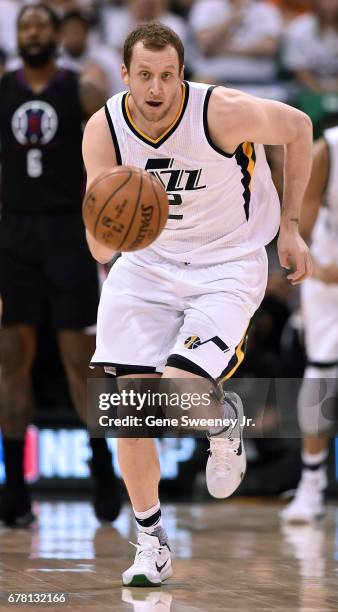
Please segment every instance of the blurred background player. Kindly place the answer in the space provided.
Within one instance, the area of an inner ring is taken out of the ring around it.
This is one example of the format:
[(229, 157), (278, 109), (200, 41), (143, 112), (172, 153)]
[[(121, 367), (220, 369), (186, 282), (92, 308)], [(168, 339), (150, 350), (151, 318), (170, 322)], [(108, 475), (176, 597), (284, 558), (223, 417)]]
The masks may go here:
[[(31, 373), (36, 353), (37, 333), (47, 305), (56, 329), (60, 353), (74, 404), (82, 420), (86, 421), (85, 406), (86, 380), (88, 373), (88, 364), (95, 345), (94, 329), (98, 300), (97, 268), (87, 249), (81, 217), (81, 201), (84, 177), (81, 153), (82, 123), (102, 104), (103, 99), (85, 74), (80, 79), (70, 71), (57, 68), (55, 54), (59, 39), (59, 22), (52, 10), (43, 4), (23, 7), (18, 17), (18, 45), (23, 64), (22, 69), (5, 73), (0, 84), (0, 132), (2, 152), (2, 182), (1, 186), (2, 216), (0, 227), (0, 293), (3, 303), (2, 329), (0, 333), (1, 362), (0, 421), (3, 437), (6, 483), (0, 513), (4, 522), (10, 525), (26, 525), (32, 521), (30, 496), (24, 480), (23, 464), (24, 436), (33, 412), (33, 403)], [(105, 440), (91, 439), (92, 454), (91, 467), (95, 485), (94, 505), (98, 518), (114, 520), (119, 513), (120, 501), (109, 452)]]
[(307, 361), (303, 382), (298, 401), (298, 420), (303, 437), (302, 444), (302, 475), (294, 499), (281, 513), (281, 518), (287, 521), (310, 521), (323, 515), (325, 511), (324, 502), (324, 491), (327, 485), (326, 465), (328, 456), (331, 403), (337, 389), (338, 362), (338, 126), (325, 131), (323, 137), (314, 144), (314, 158), (311, 179), (306, 193), (301, 228), (304, 236), (308, 238), (312, 235), (311, 251), (314, 261), (313, 277), (306, 280), (302, 287), (301, 291)]
[(79, 72), (90, 67), (92, 72), (96, 67), (97, 75), (96, 86), (101, 89), (104, 97), (107, 98), (122, 90), (124, 87), (121, 76), (121, 61), (119, 56), (115, 50), (97, 40), (96, 36), (90, 29), (90, 21), (80, 10), (74, 10), (65, 14), (61, 23), (61, 53), (58, 61), (58, 65), (69, 68), (75, 71)]
[(311, 8), (313, 12), (302, 15), (291, 21), (285, 32), (285, 38), (283, 48), (283, 63), (286, 68), (293, 71), (298, 82), (309, 90), (318, 94), (322, 93), (337, 92), (338, 88), (338, 57), (337, 53), (338, 33), (338, 0), (313, 0)]

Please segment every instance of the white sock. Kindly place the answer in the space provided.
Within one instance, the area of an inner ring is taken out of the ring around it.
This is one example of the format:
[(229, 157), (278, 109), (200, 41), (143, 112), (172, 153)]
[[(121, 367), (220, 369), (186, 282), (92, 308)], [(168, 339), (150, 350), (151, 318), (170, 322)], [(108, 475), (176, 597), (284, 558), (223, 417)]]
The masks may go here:
[(303, 451), (302, 456), (303, 467), (311, 469), (318, 469), (325, 466), (322, 465), (326, 462), (328, 455), (328, 449), (323, 450), (316, 453), (310, 453)]
[(158, 527), (163, 527), (162, 518), (161, 513), (160, 502), (156, 502), (158, 503), (153, 506), (145, 511), (137, 511), (133, 509), (137, 525), (138, 530), (146, 533), (150, 534)]
[(302, 463), (303, 461), (302, 475), (309, 480), (315, 485), (323, 492), (327, 486), (327, 464), (328, 450), (326, 449), (324, 450), (313, 454), (306, 452), (302, 452)]

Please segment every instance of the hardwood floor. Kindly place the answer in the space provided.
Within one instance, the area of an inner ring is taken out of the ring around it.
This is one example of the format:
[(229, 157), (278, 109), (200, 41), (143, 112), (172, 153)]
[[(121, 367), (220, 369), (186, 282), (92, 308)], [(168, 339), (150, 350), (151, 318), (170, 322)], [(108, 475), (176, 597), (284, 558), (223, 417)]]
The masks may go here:
[(127, 540), (135, 541), (133, 518), (127, 505), (114, 526), (101, 526), (94, 517), (90, 504), (83, 502), (43, 502), (35, 505), (39, 523), (30, 531), (0, 528), (0, 573), (1, 583), (0, 610), (8, 610), (19, 605), (8, 601), (9, 593), (40, 594), (66, 594), (65, 603), (42, 602), (21, 604), (20, 609), (92, 611), (179, 612), (210, 612), (222, 610), (232, 612), (322, 612), (338, 610), (338, 506), (330, 504), (327, 517), (319, 524), (282, 526), (278, 518), (279, 504), (269, 500), (254, 500), (237, 499), (223, 502), (190, 505), (184, 504), (163, 506), (164, 519), (173, 552), (174, 576), (159, 589), (130, 589), (121, 587), (121, 572), (129, 566), (135, 551)]

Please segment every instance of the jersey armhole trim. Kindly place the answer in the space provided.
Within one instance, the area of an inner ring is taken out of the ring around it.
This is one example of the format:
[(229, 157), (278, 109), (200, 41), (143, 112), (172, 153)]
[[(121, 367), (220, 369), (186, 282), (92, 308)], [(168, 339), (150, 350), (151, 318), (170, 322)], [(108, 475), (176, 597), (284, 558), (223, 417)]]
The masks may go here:
[(229, 158), (234, 157), (238, 149), (238, 148), (231, 154), (227, 153), (217, 146), (213, 141), (210, 135), (208, 126), (207, 115), (210, 98), (213, 91), (219, 85), (213, 85), (208, 88), (205, 98), (203, 109), (203, 125), (206, 138), (210, 146), (218, 153), (224, 157)]
[(106, 103), (105, 106), (105, 112), (108, 123), (112, 138), (116, 156), (117, 165), (122, 165), (122, 160), (119, 146), (116, 134), (110, 114)]

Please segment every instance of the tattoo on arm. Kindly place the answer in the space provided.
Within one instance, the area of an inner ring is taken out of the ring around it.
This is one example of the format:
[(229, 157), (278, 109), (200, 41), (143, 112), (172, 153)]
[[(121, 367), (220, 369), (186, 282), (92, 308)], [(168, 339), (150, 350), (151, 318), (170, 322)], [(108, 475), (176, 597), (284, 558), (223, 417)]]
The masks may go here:
[(299, 225), (299, 218), (290, 218), (290, 221), (296, 224), (297, 225)]

